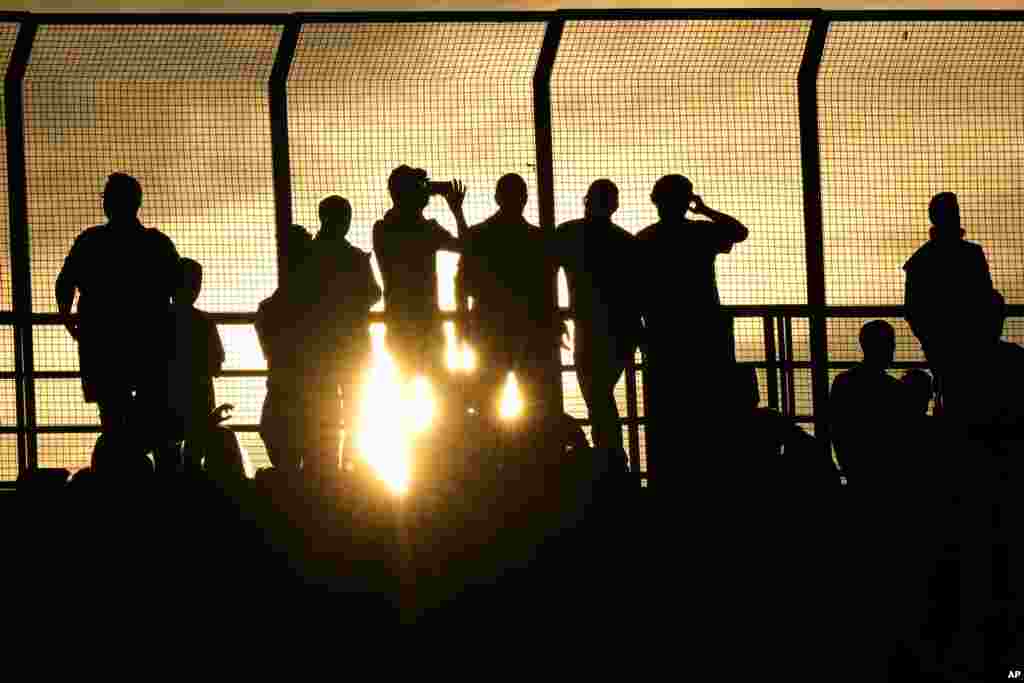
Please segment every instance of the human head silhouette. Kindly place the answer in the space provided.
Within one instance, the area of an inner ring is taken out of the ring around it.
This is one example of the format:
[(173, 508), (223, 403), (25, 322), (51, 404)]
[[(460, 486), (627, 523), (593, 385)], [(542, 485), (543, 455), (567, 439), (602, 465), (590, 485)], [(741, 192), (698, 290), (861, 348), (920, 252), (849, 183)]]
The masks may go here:
[(934, 196), (929, 203), (929, 217), (933, 226), (932, 233), (933, 237), (951, 237), (955, 238), (962, 237), (964, 233), (961, 227), (960, 211), (956, 194), (950, 192), (942, 192)]
[(321, 228), (339, 236), (344, 237), (349, 232), (352, 215), (352, 208), (349, 200), (337, 195), (331, 195), (322, 200), (319, 205), (319, 216), (321, 224)]
[(112, 221), (135, 218), (142, 203), (142, 189), (140, 183), (133, 177), (121, 172), (116, 172), (108, 176), (103, 195), (103, 203), (105, 215)]
[(426, 170), (411, 167), (407, 165), (401, 165), (392, 171), (388, 180), (388, 189), (396, 208), (403, 211), (421, 211), (428, 205), (430, 197), (427, 185), (429, 178)]
[(693, 198), (693, 184), (688, 178), (679, 174), (672, 174), (661, 177), (654, 185), (651, 195), (651, 201), (656, 205), (661, 221), (683, 217), (689, 208)]
[(180, 280), (174, 296), (174, 302), (183, 305), (190, 305), (194, 304), (200, 294), (202, 283), (203, 274), (202, 267), (197, 261), (187, 258), (180, 258)]
[(608, 179), (600, 179), (594, 181), (589, 187), (584, 200), (585, 216), (589, 218), (597, 218), (610, 219), (618, 208), (618, 189), (614, 182)]
[(519, 174), (509, 173), (499, 179), (496, 186), (495, 200), (503, 213), (518, 216), (523, 214), (527, 201), (527, 185), (525, 181)]
[(910, 408), (913, 414), (920, 416), (926, 415), (931, 400), (933, 396), (933, 382), (930, 374), (918, 367), (907, 371), (901, 378), (902, 384), (906, 387)]
[(879, 369), (885, 369), (892, 364), (895, 352), (895, 332), (893, 328), (888, 322), (881, 320), (874, 320), (864, 324), (859, 333), (859, 342), (864, 355), (865, 363)]

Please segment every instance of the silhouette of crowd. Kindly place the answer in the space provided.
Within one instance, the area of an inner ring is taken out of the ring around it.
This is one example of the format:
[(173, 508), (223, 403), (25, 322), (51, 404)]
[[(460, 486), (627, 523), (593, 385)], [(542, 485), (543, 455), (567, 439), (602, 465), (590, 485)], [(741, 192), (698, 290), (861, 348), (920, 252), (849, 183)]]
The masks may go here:
[[(1024, 381), (1024, 349), (1001, 340), (1006, 312), (981, 247), (964, 239), (957, 196), (944, 191), (931, 199), (929, 239), (906, 262), (905, 320), (927, 358), (927, 369), (894, 370), (898, 333), (888, 321), (871, 320), (858, 333), (864, 360), (834, 377), (827, 412), (834, 459), (825, 444), (776, 411), (762, 408), (755, 369), (736, 361), (731, 319), (721, 308), (715, 272), (717, 258), (749, 238), (747, 226), (705, 204), (688, 178), (674, 173), (658, 179), (650, 193), (659, 221), (634, 233), (614, 223), (619, 191), (610, 179), (595, 180), (582, 199), (583, 216), (546, 233), (523, 218), (529, 191), (521, 175), (504, 174), (493, 192), (498, 211), (478, 225), (468, 227), (462, 209), (467, 190), (460, 181), (434, 182), (425, 170), (400, 165), (386, 181), (393, 205), (373, 226), (373, 248), (384, 281), (378, 285), (368, 254), (347, 242), (353, 207), (335, 194), (319, 204), (320, 229), (315, 237), (295, 224), (283, 236), (280, 287), (259, 305), (255, 326), (268, 367), (267, 391), (259, 429), (275, 471), (338, 488), (340, 435), (355, 425), (365, 369), (370, 362), (369, 310), (384, 297), (387, 325), (386, 344), (404, 376), (425, 375), (446, 395), (457, 396), (485, 423), (497, 423), (498, 399), (507, 376), (514, 372), (537, 430), (556, 444), (583, 452), (589, 447), (549, 390), (560, 378), (559, 347), (570, 333), (555, 303), (555, 274), (564, 269), (571, 311), (573, 364), (592, 427), (591, 460), (605, 476), (619, 476), (628, 469), (615, 387), (640, 348), (646, 364), (648, 494), (660, 519), (687, 519), (688, 577), (728, 588), (728, 595), (700, 595), (688, 606), (711, 630), (735, 628), (716, 620), (723, 603), (753, 605), (768, 615), (790, 608), (808, 619), (825, 618), (808, 589), (829, 591), (822, 574), (838, 572), (850, 614), (887, 614), (854, 668), (860, 681), (891, 675), (900, 665), (947, 680), (965, 680), (1009, 651), (1020, 586), (1018, 471), (1024, 423), (1018, 392)], [(195, 306), (204, 275), (199, 263), (179, 256), (170, 238), (137, 220), (143, 192), (135, 178), (114, 172), (103, 191), (107, 224), (86, 229), (75, 241), (56, 282), (57, 306), (78, 346), (84, 399), (98, 405), (102, 428), (89, 474), (111, 478), (153, 475), (167, 473), (205, 471), (220, 482), (246, 478), (246, 464), (212, 388), (226, 358), (215, 324)], [(461, 254), (456, 280), (462, 334), (480, 359), (470, 387), (460, 386), (444, 371), (445, 340), (439, 308), (436, 255), (440, 250)], [(766, 562), (753, 580), (747, 563), (753, 552), (767, 558), (781, 549), (817, 567), (812, 577)], [(433, 195), (444, 197), (458, 226), (455, 236), (423, 213)], [(834, 558), (836, 534), (843, 536), (845, 567), (827, 567), (807, 544)], [(761, 615), (749, 617), (744, 638), (760, 639), (773, 625)], [(664, 555), (651, 575), (670, 586), (679, 567)], [(780, 586), (804, 597), (787, 607), (777, 601)], [(139, 344), (139, 330), (156, 330), (157, 344)], [(341, 462), (355, 462), (352, 440), (346, 437)], [(836, 633), (855, 635), (833, 620)]]

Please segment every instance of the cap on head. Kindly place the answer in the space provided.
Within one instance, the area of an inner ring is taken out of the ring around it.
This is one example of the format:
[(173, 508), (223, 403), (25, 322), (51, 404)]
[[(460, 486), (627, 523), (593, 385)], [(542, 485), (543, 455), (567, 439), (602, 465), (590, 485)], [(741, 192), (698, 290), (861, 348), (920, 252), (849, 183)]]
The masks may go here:
[(618, 189), (614, 182), (608, 179), (597, 179), (589, 187), (584, 202), (587, 216), (610, 218), (618, 208)]
[(116, 172), (107, 177), (103, 197), (105, 214), (110, 218), (135, 216), (142, 204), (142, 188), (138, 180), (127, 174), (120, 172)]
[(938, 228), (954, 228), (958, 229), (960, 226), (960, 214), (958, 202), (956, 194), (949, 192), (943, 192), (935, 195), (931, 200), (929, 204), (929, 217), (933, 225)]
[(319, 205), (319, 218), (322, 225), (337, 225), (347, 227), (351, 220), (352, 212), (352, 208), (350, 202), (346, 199), (338, 195), (331, 195), (322, 200)]
[(673, 207), (677, 205), (687, 209), (693, 192), (693, 184), (688, 178), (679, 174), (670, 174), (662, 177), (656, 182), (652, 190), (651, 199), (654, 204), (660, 207), (664, 206)]
[(528, 190), (526, 182), (519, 174), (510, 173), (501, 177), (498, 181), (496, 187), (495, 199), (497, 203), (503, 210), (521, 213), (527, 204)]

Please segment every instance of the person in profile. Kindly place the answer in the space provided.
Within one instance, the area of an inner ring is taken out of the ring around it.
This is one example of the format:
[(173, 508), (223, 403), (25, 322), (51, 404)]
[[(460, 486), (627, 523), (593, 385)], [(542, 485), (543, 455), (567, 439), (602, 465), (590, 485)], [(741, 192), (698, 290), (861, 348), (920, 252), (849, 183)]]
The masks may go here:
[(984, 312), (988, 310), (993, 286), (986, 256), (981, 246), (965, 240), (957, 196), (950, 192), (942, 192), (933, 197), (929, 205), (929, 214), (932, 224), (929, 241), (919, 248), (905, 264), (905, 319), (919, 341), (937, 383), (938, 401), (943, 413), (959, 421), (971, 421), (971, 396), (977, 394), (981, 387), (974, 386), (969, 365), (978, 355), (988, 338), (988, 324)]
[[(168, 443), (156, 453), (156, 470), (159, 475), (177, 471), (181, 463), (182, 441), (201, 439), (207, 430), (208, 417), (216, 405), (213, 379), (220, 374), (225, 358), (224, 348), (216, 326), (207, 314), (194, 306), (202, 287), (203, 271), (201, 265), (193, 259), (182, 258), (180, 262), (180, 283), (174, 295), (169, 318), (170, 329), (168, 335), (173, 341), (167, 369), (168, 402), (169, 408)], [(186, 470), (195, 473), (201, 468), (201, 462), (183, 462)]]
[[(109, 222), (85, 230), (74, 241), (57, 278), (55, 288), (58, 310), (68, 332), (77, 341), (84, 398), (87, 403), (97, 403), (103, 432), (124, 431), (131, 427), (140, 436), (158, 416), (145, 416), (141, 421), (132, 417), (137, 403), (150, 406), (162, 404), (164, 394), (165, 356), (152, 350), (160, 345), (147, 337), (157, 330), (162, 330), (171, 295), (179, 286), (179, 257), (173, 242), (156, 228), (145, 228), (138, 218), (143, 196), (141, 185), (134, 177), (118, 172), (108, 177), (103, 194), (103, 207)], [(71, 313), (77, 291), (78, 295), (77, 315)]]
[(620, 418), (613, 391), (637, 348), (642, 330), (642, 324), (636, 284), (637, 242), (635, 237), (611, 220), (618, 207), (618, 187), (609, 179), (599, 179), (590, 184), (584, 200), (584, 218), (565, 222), (556, 229), (554, 248), (558, 265), (565, 271), (575, 329), (573, 353), (578, 382), (591, 419), (594, 447), (614, 460), (616, 469), (625, 469), (625, 456)]
[[(714, 266), (718, 255), (730, 253), (734, 245), (747, 239), (749, 230), (736, 219), (707, 207), (687, 177), (675, 174), (661, 177), (652, 188), (651, 200), (656, 206), (660, 220), (637, 233), (644, 287), (642, 296), (646, 343), (645, 363), (651, 368), (644, 376), (648, 384), (649, 449), (648, 462), (655, 487), (676, 476), (665, 477), (682, 465), (682, 459), (672, 454), (678, 420), (684, 419), (695, 443), (704, 443), (714, 439), (716, 417), (723, 415), (724, 401), (722, 377), (729, 374), (736, 359), (730, 319), (722, 313)], [(679, 325), (680, 312), (685, 311), (686, 325)], [(688, 211), (704, 218), (697, 221), (687, 217)]]
[(886, 372), (893, 362), (895, 351), (895, 329), (884, 320), (874, 320), (863, 324), (859, 334), (859, 342), (863, 352), (863, 361), (853, 368), (838, 375), (832, 383), (829, 406), (833, 442), (841, 468), (853, 485), (882, 484), (888, 477), (887, 470), (894, 466), (890, 459), (897, 456), (902, 425), (910, 412), (905, 386)]
[(509, 373), (515, 372), (528, 414), (545, 413), (560, 406), (545, 406), (544, 382), (553, 363), (563, 327), (552, 301), (556, 269), (544, 233), (525, 219), (523, 214), (528, 198), (526, 181), (518, 174), (507, 174), (498, 179), (495, 195), (498, 211), (482, 223), (469, 229), (465, 237), (458, 275), (464, 294), (474, 300), (468, 323), (468, 337), (477, 354), (478, 403), (485, 414), (496, 417), (502, 391)]
[(460, 235), (467, 229), (462, 207), (466, 190), (460, 182), (444, 183), (431, 183), (425, 170), (402, 165), (394, 169), (388, 178), (388, 189), (394, 205), (373, 227), (373, 247), (382, 275), (387, 318), (386, 343), (404, 374), (425, 374), (438, 377), (443, 359), (445, 340), (439, 318), (436, 255), (438, 251), (460, 252), (460, 241), (435, 220), (425, 218), (423, 213), (432, 194), (443, 194), (457, 223)]
[(306, 342), (299, 322), (304, 315), (304, 267), (312, 258), (312, 236), (300, 225), (291, 225), (285, 236), (282, 285), (269, 297), (259, 304), (255, 324), (258, 339), (268, 366), (267, 392), (261, 414), (259, 432), (266, 446), (269, 459), (276, 470), (292, 475), (298, 474), (305, 453), (313, 452), (319, 446), (310, 439), (320, 427), (309, 424), (317, 415), (310, 417), (305, 404), (308, 362), (304, 347)]
[(319, 371), (315, 374), (317, 381), (309, 386), (315, 394), (308, 399), (319, 414), (319, 446), (316, 460), (308, 459), (307, 463), (315, 467), (317, 476), (325, 480), (337, 472), (340, 435), (343, 421), (346, 431), (344, 459), (351, 458), (352, 433), (357, 415), (360, 380), (370, 361), (369, 310), (380, 300), (382, 293), (370, 264), (370, 254), (359, 249), (346, 240), (353, 214), (349, 201), (333, 194), (319, 204), (320, 229), (312, 243), (312, 258), (304, 276), (309, 286), (308, 323), (310, 327), (307, 357)]

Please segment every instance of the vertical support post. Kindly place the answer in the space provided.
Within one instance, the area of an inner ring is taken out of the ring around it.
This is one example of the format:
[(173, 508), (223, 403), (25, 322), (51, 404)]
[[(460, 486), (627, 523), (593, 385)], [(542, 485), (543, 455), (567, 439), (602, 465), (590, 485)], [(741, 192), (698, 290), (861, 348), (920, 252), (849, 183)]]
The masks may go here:
[(792, 317), (784, 314), (781, 318), (781, 330), (782, 334), (781, 345), (784, 350), (784, 362), (783, 366), (786, 377), (787, 394), (786, 398), (787, 404), (786, 415), (796, 416), (796, 387), (794, 362), (795, 358), (792, 333)]
[(627, 439), (629, 468), (631, 473), (640, 473), (639, 444), (639, 430), (638, 389), (636, 379), (637, 368), (634, 354), (627, 365), (625, 372), (625, 381), (627, 409)]
[(32, 306), (27, 201), (27, 173), (26, 168), (23, 93), (24, 78), (37, 30), (35, 18), (28, 17), (21, 22), (5, 78), (4, 114), (6, 130), (12, 284), (12, 299), (15, 316), (14, 343), (15, 359), (18, 432), (18, 455), (19, 473), (37, 467), (37, 455), (35, 433), (35, 407), (32, 329)]
[(820, 438), (824, 448), (828, 449), (828, 427), (825, 408), (828, 397), (828, 366), (826, 324), (826, 308), (823, 237), (823, 220), (818, 119), (817, 80), (829, 27), (829, 17), (822, 13), (813, 18), (798, 78), (798, 86), (806, 252), (812, 382), (815, 434)]
[[(548, 21), (536, 67), (533, 82), (533, 93), (537, 182), (537, 194), (540, 228), (545, 231), (549, 239), (554, 237), (555, 221), (553, 167), (553, 148), (550, 85), (553, 68), (564, 27), (564, 19), (555, 18)], [(550, 360), (551, 376), (546, 382), (548, 388), (544, 392), (544, 403), (551, 406), (557, 415), (564, 411), (561, 375), (561, 356), (558, 345), (554, 343)], [(551, 284), (551, 307), (558, 311), (557, 282), (556, 276)]]
[(779, 410), (778, 364), (775, 335), (774, 317), (766, 314), (763, 318), (764, 337), (766, 361), (766, 380), (768, 396), (768, 404), (771, 409)]
[(296, 47), (301, 24), (295, 17), (289, 17), (284, 26), (268, 85), (271, 122), (272, 164), (274, 187), (275, 215), (278, 272), (278, 283), (283, 284), (287, 276), (285, 266), (285, 252), (286, 236), (293, 219), (287, 103), (287, 82)]

